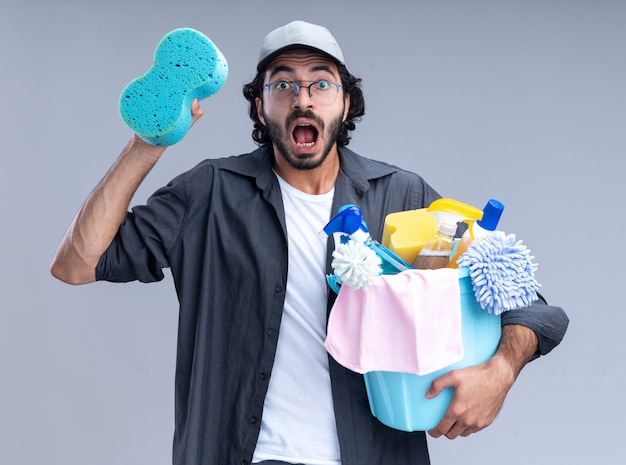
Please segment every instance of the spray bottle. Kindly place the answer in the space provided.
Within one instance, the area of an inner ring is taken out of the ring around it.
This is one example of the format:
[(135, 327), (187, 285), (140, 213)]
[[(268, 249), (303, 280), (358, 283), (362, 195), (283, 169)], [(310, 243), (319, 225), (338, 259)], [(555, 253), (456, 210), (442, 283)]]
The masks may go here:
[[(409, 264), (376, 241), (371, 236), (364, 220), (362, 210), (356, 205), (348, 204), (340, 208), (338, 214), (333, 217), (320, 233), (324, 237), (334, 236), (336, 245), (351, 241), (363, 244), (374, 252), (381, 259), (380, 268), (380, 274), (395, 274), (412, 268)], [(336, 275), (328, 275), (327, 280), (332, 289), (338, 292), (341, 281)]]
[(501, 202), (495, 199), (490, 199), (486, 204), (483, 210), (483, 218), (471, 224), (467, 231), (463, 235), (460, 241), (457, 252), (450, 263), (450, 267), (458, 267), (457, 262), (458, 258), (473, 244), (492, 234), (495, 231), (502, 214), (504, 206)]
[(455, 254), (459, 241), (455, 239), (457, 224), (462, 221), (468, 223), (471, 229), (471, 222), (482, 219), (483, 213), (481, 210), (470, 205), (448, 198), (442, 198), (432, 202), (426, 210), (436, 216), (437, 220), (437, 232), (426, 242), (412, 265), (415, 269), (435, 269), (448, 267), (452, 258)]

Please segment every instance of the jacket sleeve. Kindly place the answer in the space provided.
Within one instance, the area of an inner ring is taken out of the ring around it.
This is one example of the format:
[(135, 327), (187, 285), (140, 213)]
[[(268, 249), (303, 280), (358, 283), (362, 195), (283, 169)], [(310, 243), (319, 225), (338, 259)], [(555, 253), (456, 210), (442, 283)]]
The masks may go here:
[(113, 241), (101, 257), (96, 268), (96, 279), (114, 282), (127, 282), (131, 281), (150, 282), (160, 281), (164, 278), (163, 269), (169, 267), (169, 253), (180, 231), (181, 226), (187, 214), (188, 197), (186, 177), (181, 175), (164, 187), (155, 192), (148, 200), (146, 205), (136, 206), (127, 213)]
[(517, 324), (527, 327), (535, 332), (538, 338), (538, 349), (533, 359), (537, 358), (548, 353), (558, 345), (562, 341), (568, 326), (570, 320), (562, 308), (556, 306), (548, 305), (543, 296), (539, 295), (540, 298), (527, 307), (502, 313), (501, 317), (502, 325)]

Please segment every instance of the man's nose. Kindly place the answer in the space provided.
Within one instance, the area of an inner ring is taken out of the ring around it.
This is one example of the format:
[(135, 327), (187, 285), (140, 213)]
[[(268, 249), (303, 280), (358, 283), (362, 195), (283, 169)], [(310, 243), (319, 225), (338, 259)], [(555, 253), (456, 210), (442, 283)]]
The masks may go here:
[(301, 86), (297, 94), (294, 99), (293, 106), (296, 108), (307, 108), (313, 106), (314, 103), (310, 91), (310, 87)]

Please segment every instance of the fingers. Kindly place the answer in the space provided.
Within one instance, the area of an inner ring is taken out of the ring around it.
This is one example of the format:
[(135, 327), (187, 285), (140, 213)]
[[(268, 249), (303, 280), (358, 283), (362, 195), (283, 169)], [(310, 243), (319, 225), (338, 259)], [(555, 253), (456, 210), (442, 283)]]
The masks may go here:
[(481, 430), (488, 426), (492, 423), (493, 418), (474, 416), (469, 409), (469, 406), (457, 404), (453, 402), (448, 409), (439, 424), (432, 430), (427, 433), (434, 438), (438, 438), (444, 436), (449, 439), (454, 439), (460, 436), (465, 437)]
[[(455, 395), (451, 404), (444, 415), (444, 416), (436, 428), (428, 432), (433, 438), (438, 438), (444, 435), (452, 439), (458, 435), (455, 431), (456, 420), (458, 416), (454, 411), (454, 403)], [(426, 398), (431, 399), (439, 395), (444, 389), (449, 388), (456, 390), (458, 381), (455, 378), (455, 371), (452, 371), (434, 380), (426, 393)], [(448, 436), (450, 433), (453, 437)]]
[(445, 375), (433, 381), (426, 395), (427, 398), (433, 398), (447, 388), (455, 389), (452, 400), (439, 424), (428, 433), (435, 438), (444, 436), (450, 439), (454, 439), (460, 436), (467, 436), (483, 429), (491, 424), (495, 419), (502, 406), (507, 390), (498, 384), (493, 374), (485, 364), (477, 367), (472, 367), (451, 371)]
[(452, 371), (434, 380), (431, 384), (428, 390), (425, 395), (427, 399), (431, 399), (439, 395), (443, 390), (447, 388), (451, 388), (456, 389), (458, 381), (455, 378), (455, 373), (456, 372)]
[(197, 98), (192, 101), (191, 107), (192, 119), (192, 125), (200, 118), (202, 117), (204, 113), (202, 108), (199, 104), (199, 102)]

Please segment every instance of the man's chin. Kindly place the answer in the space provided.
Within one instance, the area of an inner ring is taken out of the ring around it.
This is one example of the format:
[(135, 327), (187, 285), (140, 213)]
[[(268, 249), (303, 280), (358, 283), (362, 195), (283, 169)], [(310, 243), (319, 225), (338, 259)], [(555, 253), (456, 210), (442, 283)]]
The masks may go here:
[(326, 158), (327, 155), (305, 154), (300, 153), (296, 154), (291, 154), (287, 156), (284, 156), (285, 159), (292, 168), (300, 170), (304, 170), (309, 171), (317, 168), (321, 166)]

